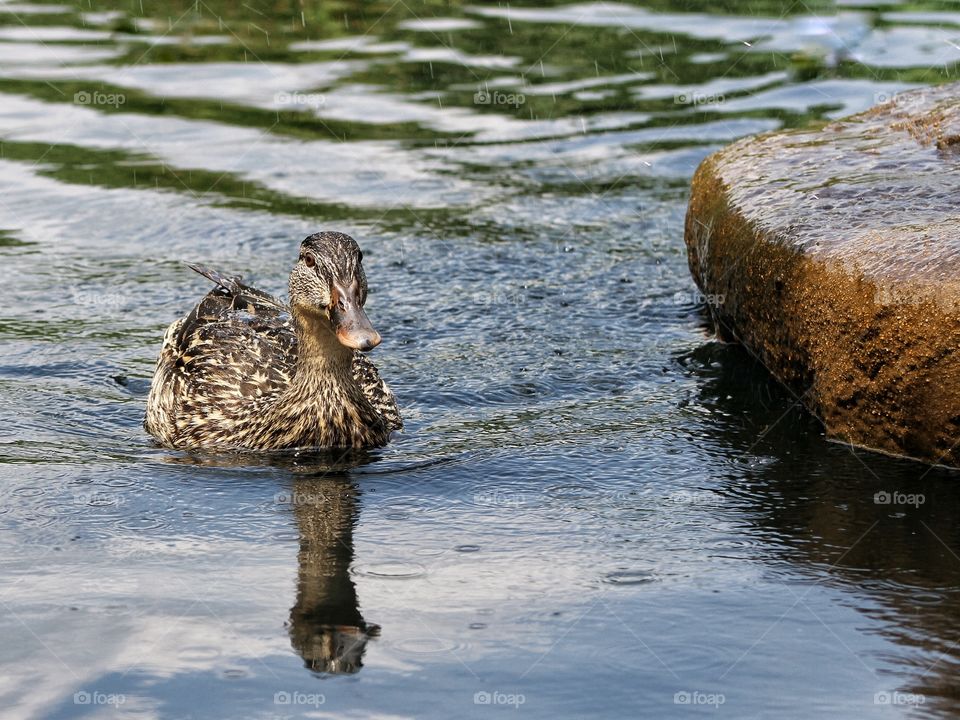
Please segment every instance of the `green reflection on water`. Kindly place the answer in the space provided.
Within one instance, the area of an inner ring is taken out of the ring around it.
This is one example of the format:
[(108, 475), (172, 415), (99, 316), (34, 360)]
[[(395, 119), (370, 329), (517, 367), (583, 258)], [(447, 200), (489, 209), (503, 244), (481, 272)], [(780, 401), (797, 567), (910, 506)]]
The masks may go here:
[[(350, 63), (344, 75), (299, 90), (336, 97), (337, 107), (278, 109), (219, 99), (219, 88), (211, 87), (207, 97), (173, 97), (87, 77), (82, 66), (54, 77), (30, 78), (11, 73), (0, 79), (0, 91), (54, 103), (70, 103), (79, 92), (123, 95), (122, 105), (98, 105), (92, 110), (106, 114), (139, 114), (223, 123), (286, 138), (342, 142), (385, 141), (407, 148), (452, 148), (453, 172), (525, 191), (523, 181), (503, 172), (504, 160), (486, 163), (471, 152), (473, 144), (493, 142), (519, 144), (572, 135), (571, 129), (522, 122), (637, 114), (612, 128), (617, 131), (647, 128), (691, 128), (687, 136), (623, 143), (633, 150), (660, 151), (699, 145), (697, 125), (734, 119), (775, 120), (782, 128), (800, 127), (822, 120), (841, 106), (828, 100), (802, 109), (748, 105), (734, 111), (708, 104), (684, 105), (674, 92), (656, 92), (657, 88), (694, 88), (771, 76), (767, 85), (732, 85), (721, 92), (726, 101), (746, 100), (759, 91), (811, 80), (854, 79), (876, 82), (941, 82), (956, 77), (956, 65), (931, 68), (872, 67), (826, 51), (759, 51), (730, 39), (695, 37), (615, 22), (599, 27), (572, 22), (562, 2), (537, 3), (542, 22), (481, 14), (499, 6), (429, 0), (414, 4), (383, 1), (312, 3), (256, 0), (249, 2), (164, 0), (146, 3), (111, 0), (93, 0), (62, 13), (20, 15), (0, 13), (0, 28), (68, 26), (109, 31), (110, 40), (65, 41), (61, 44), (119, 51), (104, 64), (118, 68), (210, 63), (281, 63), (285, 65)], [(374, 211), (298, 197), (234, 174), (173, 167), (147, 155), (110, 150), (4, 141), (4, 158), (33, 163), (43, 158), (42, 173), (66, 183), (168, 190), (233, 207), (260, 209), (313, 218), (379, 220), (393, 226), (412, 217), (407, 210)], [(804, 15), (863, 14), (869, 27), (888, 26), (881, 13), (892, 6), (839, 9), (832, 3), (724, 2), (653, 0), (642, 5), (617, 5), (628, 12), (708, 14), (721, 24), (725, 17), (761, 20), (760, 29)], [(538, 190), (570, 193), (605, 192), (610, 181), (547, 181), (537, 184)], [(336, 95), (348, 86), (375, 105), (386, 92), (404, 107), (370, 114), (350, 107), (357, 95)], [(486, 139), (479, 128), (497, 126), (497, 117), (513, 123), (517, 133)], [(476, 100), (477, 91), (493, 89), (520, 100), (486, 104)], [(951, 10), (951, 3), (937, 1), (897, 5), (896, 10)], [(462, 128), (441, 111), (453, 108), (465, 113)], [(581, 131), (587, 138), (611, 131), (602, 125)], [(431, 222), (446, 223), (448, 212), (432, 209)], [(644, 178), (628, 177), (617, 182), (646, 186)], [(319, 42), (341, 41), (336, 47), (316, 48)], [(425, 25), (438, 18), (457, 24)], [(519, 169), (524, 160), (506, 161)]]

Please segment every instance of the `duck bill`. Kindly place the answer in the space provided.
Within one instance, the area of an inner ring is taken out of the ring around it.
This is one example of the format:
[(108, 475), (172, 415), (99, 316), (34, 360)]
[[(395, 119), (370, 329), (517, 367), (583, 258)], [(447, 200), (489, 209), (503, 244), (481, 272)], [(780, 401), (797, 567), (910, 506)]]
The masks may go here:
[(362, 306), (358, 301), (355, 286), (347, 289), (335, 285), (335, 300), (330, 315), (333, 328), (340, 343), (349, 348), (364, 351), (369, 351), (381, 343), (381, 336), (373, 327)]

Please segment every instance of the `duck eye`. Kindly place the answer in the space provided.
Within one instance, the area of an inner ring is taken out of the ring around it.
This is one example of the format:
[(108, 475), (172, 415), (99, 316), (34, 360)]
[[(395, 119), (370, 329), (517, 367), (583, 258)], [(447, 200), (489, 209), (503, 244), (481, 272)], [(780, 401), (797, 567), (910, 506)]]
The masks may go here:
[(314, 257), (310, 254), (305, 254), (303, 257), (303, 261), (308, 268), (311, 268), (315, 266), (315, 261)]

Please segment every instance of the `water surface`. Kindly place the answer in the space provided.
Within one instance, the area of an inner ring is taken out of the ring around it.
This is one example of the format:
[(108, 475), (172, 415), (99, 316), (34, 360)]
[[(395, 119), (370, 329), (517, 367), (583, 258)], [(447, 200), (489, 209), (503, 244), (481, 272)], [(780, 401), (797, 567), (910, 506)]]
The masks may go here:
[[(954, 676), (960, 667), (960, 494), (952, 473), (828, 443), (819, 425), (743, 351), (714, 340), (687, 270), (681, 231), (690, 177), (705, 155), (742, 135), (821, 122), (866, 108), (907, 88), (954, 79), (960, 54), (960, 11), (940, 2), (695, 2), (498, 4), (418, 3), (115, 2), (0, 3), (0, 494), (0, 706), (9, 717), (221, 718), (226, 717), (599, 717), (951, 717), (958, 707)], [(373, 356), (400, 399), (408, 430), (368, 457), (199, 458), (155, 447), (141, 429), (144, 402), (163, 330), (208, 289), (182, 262), (200, 261), (281, 293), (300, 239), (321, 228), (350, 232), (363, 246), (371, 290), (367, 311), (386, 340)]]

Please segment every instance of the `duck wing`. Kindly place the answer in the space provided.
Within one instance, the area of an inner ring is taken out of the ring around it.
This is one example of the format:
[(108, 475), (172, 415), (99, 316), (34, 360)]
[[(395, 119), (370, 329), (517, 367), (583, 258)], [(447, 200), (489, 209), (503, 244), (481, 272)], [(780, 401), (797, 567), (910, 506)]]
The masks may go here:
[(352, 368), (355, 381), (360, 385), (366, 397), (383, 418), (390, 430), (399, 430), (403, 429), (403, 423), (394, 393), (382, 379), (376, 367), (367, 355), (358, 351), (354, 351)]
[(189, 266), (219, 285), (209, 292), (182, 322), (173, 340), (179, 363), (189, 374), (192, 384), (214, 385), (223, 393), (236, 395), (237, 399), (263, 396), (277, 388), (285, 388), (290, 381), (297, 354), (296, 336), (287, 307), (274, 296), (242, 283), (241, 277), (228, 277), (202, 265)]
[(212, 429), (245, 412), (255, 412), (260, 400), (288, 387), (294, 370), (297, 356), (297, 342), (291, 318), (285, 305), (273, 296), (244, 284), (239, 277), (228, 277), (206, 267), (190, 265), (193, 269), (218, 284), (185, 317), (173, 323), (165, 335), (149, 399), (145, 424), (148, 430), (165, 442), (172, 444), (185, 433), (197, 432), (203, 424)]

